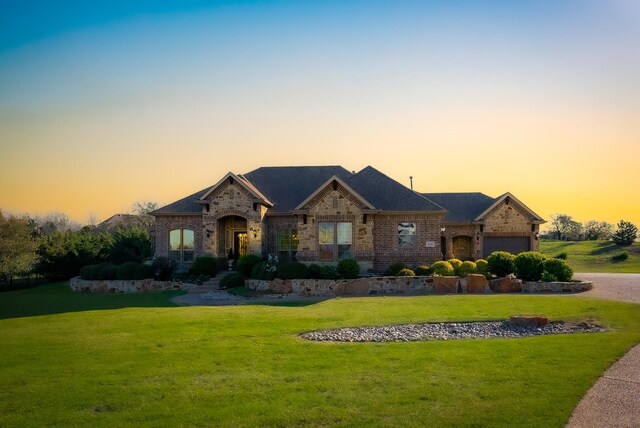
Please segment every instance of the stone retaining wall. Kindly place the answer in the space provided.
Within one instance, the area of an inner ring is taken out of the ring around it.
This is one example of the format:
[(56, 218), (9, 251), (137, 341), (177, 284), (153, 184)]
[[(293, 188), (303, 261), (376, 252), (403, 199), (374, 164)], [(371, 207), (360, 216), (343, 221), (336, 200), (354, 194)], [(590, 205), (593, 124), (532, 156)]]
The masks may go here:
[(70, 280), (70, 289), (77, 292), (104, 293), (127, 293), (153, 291), (170, 290), (187, 290), (195, 286), (192, 284), (187, 284), (168, 281), (158, 281), (153, 279), (135, 280), (84, 280), (79, 277), (75, 277)]
[(592, 283), (583, 281), (569, 282), (524, 282), (514, 278), (500, 278), (489, 281), (482, 275), (473, 274), (464, 278), (454, 277), (437, 277), (426, 276), (404, 277), (378, 277), (336, 280), (306, 279), (280, 280), (267, 281), (250, 279), (246, 281), (246, 287), (258, 291), (265, 291), (281, 294), (294, 294), (302, 296), (385, 295), (417, 295), (440, 294), (473, 293), (499, 293), (510, 292), (531, 293), (560, 292), (571, 293), (586, 291), (592, 288)]

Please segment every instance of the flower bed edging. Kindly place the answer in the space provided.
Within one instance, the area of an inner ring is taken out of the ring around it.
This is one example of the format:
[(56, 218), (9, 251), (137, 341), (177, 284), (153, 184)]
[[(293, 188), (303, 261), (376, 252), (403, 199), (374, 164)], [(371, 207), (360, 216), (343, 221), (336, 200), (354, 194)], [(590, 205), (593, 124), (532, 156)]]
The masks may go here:
[(166, 281), (159, 281), (154, 279), (132, 280), (85, 280), (79, 277), (75, 277), (70, 280), (70, 287), (72, 291), (92, 293), (128, 293), (152, 291), (171, 290), (188, 290), (196, 285)]
[[(512, 292), (533, 293), (573, 293), (585, 291), (592, 289), (592, 283), (584, 281), (566, 282), (522, 282), (517, 279), (518, 287), (495, 287), (481, 275), (470, 275), (464, 278), (456, 277), (437, 277), (425, 276), (403, 277), (372, 277), (353, 279), (328, 280), (324, 279), (300, 279), (284, 280), (278, 279), (271, 281), (249, 279), (245, 281), (246, 287), (253, 290), (282, 294), (292, 294), (312, 297), (382, 295), (423, 295), (438, 294)], [(515, 282), (512, 278), (506, 278), (509, 283)]]

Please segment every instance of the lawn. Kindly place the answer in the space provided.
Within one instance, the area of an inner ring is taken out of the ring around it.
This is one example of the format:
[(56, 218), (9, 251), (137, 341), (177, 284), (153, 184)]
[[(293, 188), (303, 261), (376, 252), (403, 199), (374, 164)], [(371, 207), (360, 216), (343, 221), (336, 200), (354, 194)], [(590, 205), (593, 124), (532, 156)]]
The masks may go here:
[[(338, 298), (302, 307), (254, 306), (212, 307), (169, 307), (168, 294), (126, 296), (139, 307), (91, 311), (96, 298), (112, 299), (118, 296), (91, 296), (84, 308), (76, 302), (84, 295), (69, 295), (68, 311), (38, 316), (16, 310), (0, 323), (0, 426), (337, 426), (403, 426), (466, 427), (498, 426), (563, 427), (580, 398), (608, 366), (640, 340), (640, 311), (637, 305), (568, 296), (512, 295)], [(544, 313), (557, 320), (597, 319), (609, 328), (609, 332), (510, 339), (372, 344), (307, 342), (297, 337), (298, 333), (322, 328), (432, 321), (502, 319), (514, 313)], [(24, 305), (39, 289), (1, 293), (1, 312)]]
[[(553, 257), (565, 251), (568, 255), (567, 262), (571, 265), (576, 272), (599, 272), (622, 273), (640, 273), (640, 242), (636, 242), (632, 245), (627, 247), (622, 247), (617, 245), (611, 241), (568, 241), (540, 240), (540, 251), (548, 256)], [(612, 257), (624, 251), (629, 252), (629, 258), (624, 261), (613, 261)]]

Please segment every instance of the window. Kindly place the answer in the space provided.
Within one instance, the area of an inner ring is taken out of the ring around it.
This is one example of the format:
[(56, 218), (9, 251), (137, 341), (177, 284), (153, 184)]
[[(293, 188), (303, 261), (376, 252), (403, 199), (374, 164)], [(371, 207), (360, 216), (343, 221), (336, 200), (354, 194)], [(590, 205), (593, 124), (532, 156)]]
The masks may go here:
[(399, 223), (398, 228), (398, 247), (402, 249), (403, 248), (414, 248), (416, 241), (416, 223)]
[(278, 238), (278, 255), (280, 261), (295, 261), (295, 255), (297, 251), (298, 247), (299, 240), (297, 230), (293, 229), (287, 229), (278, 231), (277, 240)]
[(318, 238), (319, 248), (319, 259), (324, 260), (346, 259), (352, 258), (352, 222), (319, 222)]
[(189, 229), (174, 229), (169, 232), (169, 258), (173, 259), (179, 262), (192, 262), (194, 259), (194, 231)]

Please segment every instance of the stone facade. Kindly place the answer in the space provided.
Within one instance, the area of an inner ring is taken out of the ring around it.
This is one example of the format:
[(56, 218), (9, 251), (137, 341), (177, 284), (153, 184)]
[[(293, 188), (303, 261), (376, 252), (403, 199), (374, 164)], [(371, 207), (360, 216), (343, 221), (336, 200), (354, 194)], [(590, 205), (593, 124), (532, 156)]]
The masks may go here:
[(528, 219), (528, 215), (524, 209), (517, 204), (512, 202), (504, 201), (497, 206), (484, 218), (483, 231), (480, 235), (479, 243), (481, 248), (483, 237), (525, 237), (529, 238), (529, 246), (531, 251), (538, 251), (539, 247), (539, 242), (537, 238), (539, 231), (539, 224), (532, 224)]

